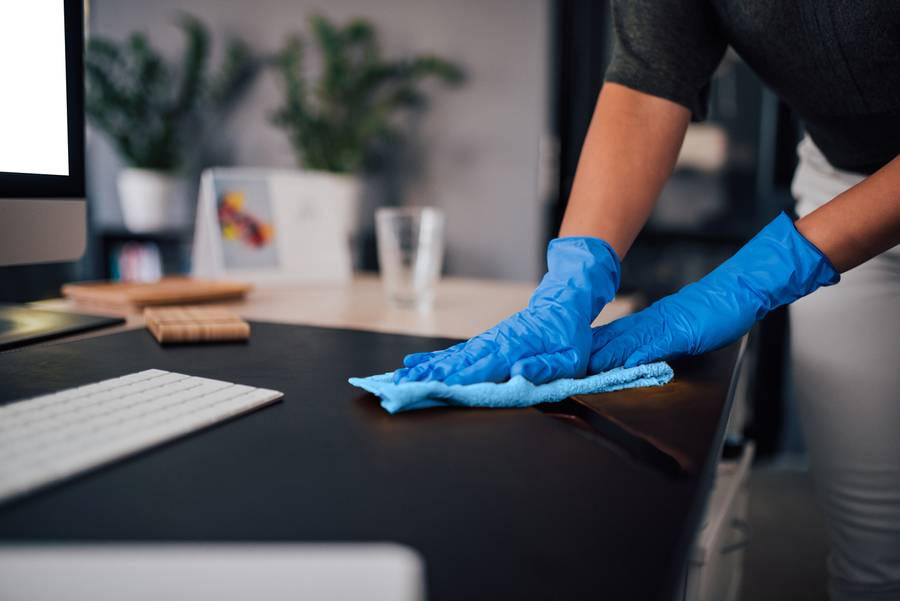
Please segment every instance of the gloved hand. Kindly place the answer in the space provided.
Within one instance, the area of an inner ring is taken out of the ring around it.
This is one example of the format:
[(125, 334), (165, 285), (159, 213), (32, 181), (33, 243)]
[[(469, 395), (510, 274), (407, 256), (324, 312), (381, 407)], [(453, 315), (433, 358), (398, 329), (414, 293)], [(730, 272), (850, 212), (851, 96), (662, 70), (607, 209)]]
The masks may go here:
[(699, 354), (724, 347), (742, 337), (754, 323), (776, 307), (793, 302), (823, 286), (838, 283), (840, 276), (826, 257), (797, 231), (789, 217), (782, 213), (731, 258), (698, 282), (688, 285), (676, 294), (663, 298), (644, 310), (593, 330), (592, 355), (589, 362), (589, 373), (604, 371), (620, 365), (630, 367), (654, 361), (673, 359), (686, 354)]
[(466, 384), (489, 381), (500, 382), (519, 374), (536, 385), (563, 377), (576, 378), (585, 376), (591, 348), (591, 324), (606, 303), (613, 299), (620, 280), (620, 264), (615, 251), (603, 240), (587, 237), (566, 237), (551, 241), (548, 250), (548, 272), (532, 296), (527, 308), (470, 340), (440, 352), (409, 355), (404, 360), (405, 369), (396, 370), (393, 382), (440, 380), (448, 384)]

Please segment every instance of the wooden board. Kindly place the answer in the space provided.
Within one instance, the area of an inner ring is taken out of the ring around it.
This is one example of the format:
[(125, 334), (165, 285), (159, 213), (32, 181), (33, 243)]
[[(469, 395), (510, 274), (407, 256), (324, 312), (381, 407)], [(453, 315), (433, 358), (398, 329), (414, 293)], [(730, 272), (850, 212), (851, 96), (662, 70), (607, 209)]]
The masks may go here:
[(230, 311), (217, 307), (192, 307), (171, 306), (167, 307), (148, 307), (143, 311), (147, 327), (160, 343), (178, 343), (216, 341), (245, 340), (249, 338), (250, 328), (248, 323)]
[(62, 288), (62, 293), (80, 304), (116, 311), (139, 312), (146, 306), (176, 305), (199, 303), (205, 303), (222, 300), (242, 298), (253, 286), (246, 283), (199, 279), (177, 276), (170, 276), (153, 283), (91, 282), (65, 284)]

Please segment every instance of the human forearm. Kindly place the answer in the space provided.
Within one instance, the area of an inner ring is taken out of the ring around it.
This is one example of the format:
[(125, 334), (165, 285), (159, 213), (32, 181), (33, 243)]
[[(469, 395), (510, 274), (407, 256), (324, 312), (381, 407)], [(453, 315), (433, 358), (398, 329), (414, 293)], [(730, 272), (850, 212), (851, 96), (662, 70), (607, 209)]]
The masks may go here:
[(734, 256), (700, 281), (689, 285), (676, 294), (663, 298), (641, 312), (595, 329), (589, 371), (601, 371), (623, 364), (627, 366), (713, 350), (736, 340), (769, 311), (812, 293), (820, 287), (837, 283), (844, 272), (900, 243), (900, 157), (884, 168), (794, 224), (783, 214), (770, 224)]
[(875, 173), (813, 212), (796, 222), (797, 230), (827, 256), (838, 272), (842, 273), (893, 247), (900, 243), (900, 156)]
[(690, 118), (688, 109), (664, 99), (647, 95), (616, 84), (607, 83), (602, 89), (581, 154), (575, 178), (559, 236), (589, 236), (603, 239), (614, 248), (620, 259), (625, 255), (649, 216), (663, 187), (673, 168)]
[(775, 308), (792, 302), (813, 292), (820, 287), (838, 283), (840, 276), (825, 256), (797, 231), (789, 217), (783, 212), (731, 258), (702, 279), (685, 287), (677, 293), (660, 299), (644, 310), (595, 329), (588, 373), (603, 371), (623, 364), (628, 367), (657, 360), (673, 359), (686, 354), (697, 354), (721, 348), (735, 341), (747, 332), (753, 324)]
[(582, 377), (586, 370), (592, 342), (591, 324), (603, 306), (613, 298), (620, 281), (619, 257), (623, 257), (645, 222), (675, 162), (689, 117), (687, 108), (613, 84), (603, 87), (579, 162), (579, 166), (559, 240), (552, 241), (548, 249), (548, 272), (532, 297), (527, 308), (473, 339), (444, 351), (411, 355), (404, 360), (404, 368), (394, 373), (395, 382), (439, 380), (449, 384), (467, 384), (486, 381), (503, 381), (518, 374), (537, 384), (561, 377)]
[(451, 384), (468, 384), (487, 381), (501, 381), (520, 375), (537, 384), (555, 379), (584, 377), (592, 345), (591, 324), (604, 305), (613, 298), (620, 281), (619, 258), (625, 255), (649, 215), (677, 157), (690, 115), (685, 107), (608, 83), (601, 93), (581, 155), (574, 185), (558, 240), (552, 241), (548, 249), (548, 271), (525, 309), (469, 341), (443, 351), (411, 355), (404, 359), (404, 368), (394, 373), (395, 383), (436, 380)]

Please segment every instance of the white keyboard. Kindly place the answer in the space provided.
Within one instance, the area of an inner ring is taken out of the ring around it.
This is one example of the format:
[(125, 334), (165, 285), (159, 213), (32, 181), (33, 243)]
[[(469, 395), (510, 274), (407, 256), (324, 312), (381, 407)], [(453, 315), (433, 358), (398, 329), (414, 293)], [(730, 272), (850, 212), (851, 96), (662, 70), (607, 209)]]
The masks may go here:
[(0, 407), (0, 502), (24, 494), (40, 487), (124, 457), (280, 399), (284, 395), (276, 391), (153, 369), (29, 399), (16, 402)]

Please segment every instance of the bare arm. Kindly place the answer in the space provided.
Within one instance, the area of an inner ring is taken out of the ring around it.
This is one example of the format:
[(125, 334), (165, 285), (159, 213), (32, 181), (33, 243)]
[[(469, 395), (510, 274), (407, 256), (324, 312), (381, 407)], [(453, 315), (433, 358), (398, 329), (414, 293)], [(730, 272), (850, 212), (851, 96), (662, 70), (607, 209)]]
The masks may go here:
[(620, 259), (624, 257), (649, 216), (665, 183), (674, 167), (690, 117), (688, 109), (670, 101), (641, 93), (620, 85), (608, 83), (603, 86), (580, 157), (572, 190), (559, 236), (590, 236), (603, 239), (614, 248)]
[(796, 226), (799, 232), (829, 258), (837, 271), (842, 273), (891, 248), (900, 243), (900, 157), (897, 157), (877, 172), (797, 222)]
[[(581, 154), (572, 190), (559, 236), (594, 236), (609, 242), (622, 260), (649, 216), (665, 183), (673, 168), (690, 118), (689, 111), (680, 105), (615, 84), (606, 83), (602, 89)], [(796, 223), (797, 230), (825, 254), (839, 272), (844, 272), (900, 243), (900, 156), (873, 175)]]

